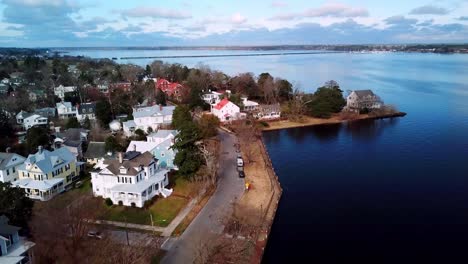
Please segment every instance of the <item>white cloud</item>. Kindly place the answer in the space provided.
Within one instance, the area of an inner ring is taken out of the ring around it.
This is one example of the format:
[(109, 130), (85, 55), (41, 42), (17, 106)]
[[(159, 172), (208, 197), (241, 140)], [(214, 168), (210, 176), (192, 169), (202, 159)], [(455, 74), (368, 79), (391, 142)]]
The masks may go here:
[(344, 4), (336, 3), (329, 3), (317, 8), (310, 8), (305, 11), (301, 12), (280, 14), (272, 17), (271, 20), (291, 20), (304, 18), (319, 17), (329, 17), (348, 18), (365, 17), (369, 16), (369, 12), (366, 8), (356, 7), (349, 6)]
[(272, 7), (279, 8), (286, 7), (288, 5), (287, 2), (281, 1), (273, 1), (271, 4)]
[(123, 11), (120, 13), (124, 16), (131, 17), (151, 17), (155, 18), (178, 19), (188, 19), (192, 17), (190, 13), (167, 9), (151, 7), (137, 7)]
[(247, 18), (243, 16), (239, 13), (235, 13), (231, 18), (231, 22), (235, 24), (242, 24), (246, 22), (247, 22)]

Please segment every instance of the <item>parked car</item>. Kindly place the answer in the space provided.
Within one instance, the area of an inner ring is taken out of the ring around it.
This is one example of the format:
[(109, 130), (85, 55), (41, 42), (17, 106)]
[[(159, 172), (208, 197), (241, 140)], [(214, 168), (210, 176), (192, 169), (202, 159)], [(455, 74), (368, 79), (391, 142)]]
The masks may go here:
[(80, 188), (82, 185), (83, 184), (82, 181), (77, 181), (75, 184), (75, 188)]
[(102, 239), (103, 237), (101, 232), (97, 231), (89, 231), (87, 235), (89, 237), (98, 239)]
[(245, 178), (245, 172), (242, 170), (241, 170), (237, 173), (239, 173), (239, 177), (241, 178)]
[(242, 167), (244, 164), (243, 159), (238, 157), (237, 160), (237, 165), (238, 167)]

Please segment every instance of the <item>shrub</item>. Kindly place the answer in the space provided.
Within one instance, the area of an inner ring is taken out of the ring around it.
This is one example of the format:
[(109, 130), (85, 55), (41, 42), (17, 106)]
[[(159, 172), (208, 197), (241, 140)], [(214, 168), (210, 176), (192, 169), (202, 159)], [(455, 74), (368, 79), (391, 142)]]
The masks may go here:
[(133, 201), (131, 204), (132, 209), (133, 208), (137, 207), (136, 206), (136, 205)]
[(268, 123), (264, 121), (261, 121), (259, 122), (261, 126), (265, 127), (269, 127), (269, 124)]
[[(111, 199), (110, 198), (106, 198), (105, 200), (105, 204), (109, 207), (113, 205), (113, 203)], [(119, 201), (119, 205), (120, 203), (122, 201)]]
[(123, 201), (119, 201), (118, 204), (119, 206), (123, 206)]

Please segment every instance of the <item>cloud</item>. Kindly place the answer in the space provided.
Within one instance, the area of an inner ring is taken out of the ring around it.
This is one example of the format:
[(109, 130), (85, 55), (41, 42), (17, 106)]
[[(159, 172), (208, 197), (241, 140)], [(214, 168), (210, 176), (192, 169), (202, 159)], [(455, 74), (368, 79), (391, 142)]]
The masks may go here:
[(311, 8), (303, 12), (281, 14), (271, 17), (270, 20), (292, 20), (304, 18), (309, 17), (330, 17), (347, 18), (366, 17), (370, 15), (367, 9), (359, 7), (352, 7), (344, 4), (334, 3), (326, 4), (320, 7), (316, 8)]
[(448, 9), (431, 5), (425, 5), (411, 10), (410, 14), (415, 15), (445, 15), (451, 12)]
[(246, 18), (239, 13), (235, 13), (231, 18), (231, 22), (234, 24), (242, 24), (246, 22), (247, 22), (247, 18)]
[(173, 10), (160, 8), (150, 7), (136, 7), (131, 9), (125, 10), (121, 12), (122, 15), (128, 17), (151, 17), (156, 18), (177, 19), (188, 19), (192, 17), (190, 13)]
[(462, 16), (458, 18), (457, 19), (457, 20), (464, 21), (468, 21), (468, 16)]
[(277, 8), (281, 8), (286, 7), (288, 6), (287, 2), (281, 1), (274, 1), (271, 3), (271, 7)]
[(391, 16), (393, 17), (389, 17), (382, 21), (386, 22), (386, 24), (391, 25), (412, 25), (417, 23), (418, 21), (417, 19), (413, 19), (407, 18), (403, 16)]

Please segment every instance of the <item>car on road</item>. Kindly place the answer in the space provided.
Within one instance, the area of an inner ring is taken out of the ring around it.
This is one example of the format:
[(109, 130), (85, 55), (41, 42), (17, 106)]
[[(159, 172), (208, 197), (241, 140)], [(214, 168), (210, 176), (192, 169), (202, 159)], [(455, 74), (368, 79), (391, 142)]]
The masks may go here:
[(87, 235), (87, 236), (91, 238), (102, 239), (103, 237), (102, 233), (98, 231), (89, 231)]
[(245, 178), (245, 172), (242, 170), (241, 170), (237, 173), (239, 173), (239, 177), (241, 178)]
[(243, 159), (238, 157), (237, 160), (237, 165), (238, 167), (242, 167), (244, 164)]

